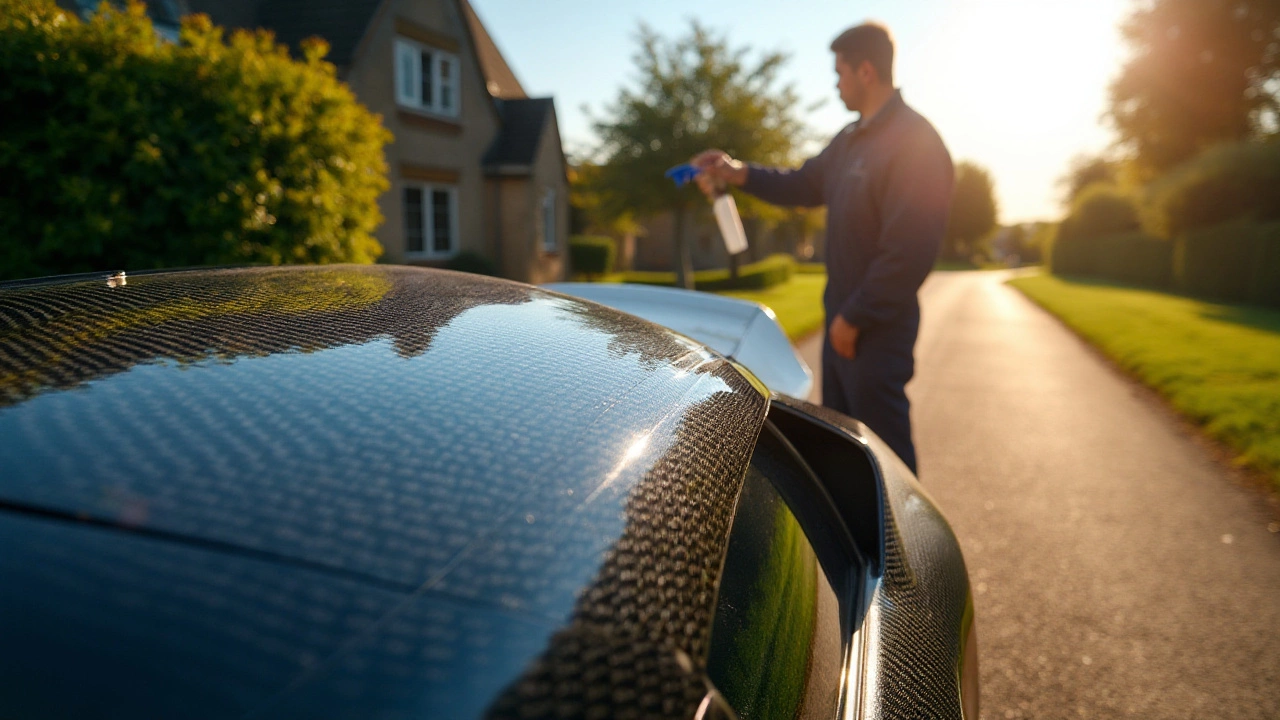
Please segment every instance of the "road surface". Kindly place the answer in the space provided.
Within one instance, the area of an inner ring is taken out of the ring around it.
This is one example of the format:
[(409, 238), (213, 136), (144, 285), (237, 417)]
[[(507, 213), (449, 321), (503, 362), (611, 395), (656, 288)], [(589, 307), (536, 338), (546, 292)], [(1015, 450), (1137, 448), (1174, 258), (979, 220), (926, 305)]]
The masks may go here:
[[(1051, 317), (1004, 283), (1007, 272), (934, 272), (922, 289), (923, 324), (917, 347), (917, 377), (909, 386), (922, 482), (944, 510), (962, 544), (976, 599), (984, 718), (1280, 718), (1280, 536), (1275, 513), (1261, 493), (1215, 458), (1214, 451), (1148, 391), (1135, 384)], [(801, 343), (801, 353), (818, 372), (819, 337)]]

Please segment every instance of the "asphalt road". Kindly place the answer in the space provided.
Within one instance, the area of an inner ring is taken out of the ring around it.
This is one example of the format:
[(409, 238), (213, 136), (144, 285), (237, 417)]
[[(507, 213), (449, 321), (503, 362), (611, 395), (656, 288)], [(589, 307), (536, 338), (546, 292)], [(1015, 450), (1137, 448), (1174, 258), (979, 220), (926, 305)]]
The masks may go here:
[[(922, 289), (923, 324), (917, 347), (917, 376), (909, 387), (922, 482), (948, 516), (964, 550), (976, 598), (984, 718), (1280, 718), (1280, 535), (1273, 506), (1148, 391), (1131, 381), (1054, 319), (1004, 283), (1005, 272), (933, 273)], [(801, 343), (801, 352), (816, 370), (820, 337)]]

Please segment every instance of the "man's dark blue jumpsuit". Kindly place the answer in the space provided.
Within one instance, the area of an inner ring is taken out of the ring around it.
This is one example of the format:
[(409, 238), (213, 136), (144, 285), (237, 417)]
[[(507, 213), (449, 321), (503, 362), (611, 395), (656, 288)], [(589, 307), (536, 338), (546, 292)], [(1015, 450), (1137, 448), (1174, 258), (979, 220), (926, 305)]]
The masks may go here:
[(821, 153), (794, 171), (750, 165), (744, 190), (768, 202), (785, 206), (827, 206), (826, 259), (828, 279), (823, 301), (828, 327), (837, 312), (859, 330), (854, 360), (848, 360), (835, 354), (828, 337), (823, 348), (823, 404), (858, 419), (878, 434), (914, 472), (917, 468), (905, 386), (914, 373), (913, 349), (920, 321), (917, 291), (935, 262), (946, 229), (954, 179), (952, 160), (942, 140), (928, 121), (904, 103), (898, 92), (867, 122), (858, 121), (842, 130)]

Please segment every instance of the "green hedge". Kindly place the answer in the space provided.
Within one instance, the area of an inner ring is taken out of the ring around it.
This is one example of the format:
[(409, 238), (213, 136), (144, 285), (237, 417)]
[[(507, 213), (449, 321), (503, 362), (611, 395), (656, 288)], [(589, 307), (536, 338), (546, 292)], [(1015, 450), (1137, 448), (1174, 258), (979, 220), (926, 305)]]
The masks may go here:
[(1173, 259), (1173, 287), (1180, 292), (1206, 298), (1274, 306), (1280, 306), (1280, 222), (1258, 224), (1245, 221), (1236, 221), (1205, 229), (1189, 232), (1177, 239)]
[(1155, 181), (1150, 187), (1143, 217), (1148, 231), (1171, 239), (1192, 231), (1211, 228), (1236, 220), (1250, 220), (1256, 223), (1280, 222), (1280, 143), (1250, 141), (1225, 144), (1212, 147)]
[(569, 252), (571, 269), (571, 273), (592, 276), (600, 276), (612, 273), (616, 255), (616, 246), (614, 240), (608, 237), (600, 236), (574, 236), (569, 239)]
[(1099, 236), (1078, 237), (1063, 241), (1060, 236), (1052, 245), (1051, 268), (1055, 274), (1094, 277), (1121, 283), (1168, 289), (1171, 281), (1174, 243), (1148, 236), (1137, 231)]
[(1138, 232), (1100, 237), (1096, 242), (1097, 249), (1094, 263), (1097, 276), (1122, 283), (1158, 288), (1168, 287), (1171, 279), (1172, 267), (1173, 243)]
[(0, 279), (111, 269), (135, 270), (209, 264), (372, 262), (383, 250), (373, 235), (382, 220), (376, 200), (388, 187), (382, 147), (392, 139), (378, 117), (362, 106), (323, 56), (328, 48), (321, 40), (303, 41), (299, 60), (266, 32), (224, 32), (201, 14), (184, 18), (178, 43), (161, 42), (139, 1), (120, 11), (105, 2), (88, 22), (58, 8), (52, 0), (0, 0)]
[[(785, 254), (774, 254), (758, 262), (740, 266), (737, 279), (731, 277), (729, 269), (706, 270), (695, 272), (694, 279), (696, 289), (707, 291), (740, 290), (756, 290), (765, 289), (784, 283), (790, 279), (795, 272), (797, 263), (792, 256)], [(630, 283), (669, 286), (675, 285), (675, 274), (670, 272), (632, 271), (624, 274), (624, 281)]]

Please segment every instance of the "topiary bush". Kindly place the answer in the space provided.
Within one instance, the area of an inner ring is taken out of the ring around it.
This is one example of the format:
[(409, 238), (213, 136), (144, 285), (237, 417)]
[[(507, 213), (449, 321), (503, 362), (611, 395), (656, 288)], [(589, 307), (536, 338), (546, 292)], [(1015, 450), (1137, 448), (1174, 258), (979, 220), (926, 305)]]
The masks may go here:
[(600, 276), (612, 273), (616, 255), (616, 245), (613, 239), (605, 236), (574, 236), (569, 239), (569, 253), (571, 272), (588, 276)]
[(324, 58), (328, 46), (316, 39), (304, 42), (300, 61), (268, 34), (237, 31), (227, 38), (202, 15), (185, 18), (178, 43), (160, 42), (139, 1), (122, 11), (105, 4), (88, 22), (58, 8), (52, 0), (0, 0), (0, 118), (0, 278), (109, 269), (135, 269), (206, 264), (372, 262), (382, 251), (372, 234), (381, 221), (376, 199), (388, 186), (382, 148), (391, 138), (377, 117), (362, 106)]

